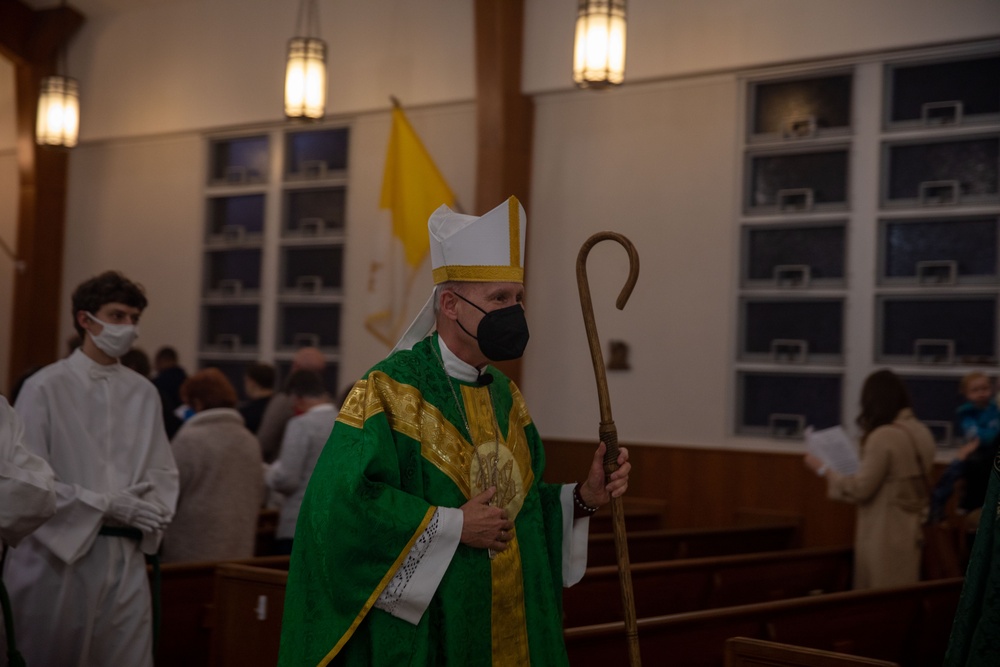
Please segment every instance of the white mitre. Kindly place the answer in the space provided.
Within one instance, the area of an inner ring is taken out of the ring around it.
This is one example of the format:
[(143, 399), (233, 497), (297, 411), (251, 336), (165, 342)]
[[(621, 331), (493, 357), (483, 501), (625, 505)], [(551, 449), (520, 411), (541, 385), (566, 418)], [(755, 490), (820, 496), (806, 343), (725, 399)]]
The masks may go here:
[[(508, 282), (523, 283), (526, 218), (524, 210), (516, 197), (512, 196), (504, 202), (484, 215), (477, 217), (454, 212), (444, 204), (433, 212), (428, 221), (432, 274), (435, 286), (448, 281), (487, 282)], [(436, 286), (429, 299), (392, 351), (410, 349), (434, 329), (435, 321), (434, 302), (438, 292)]]

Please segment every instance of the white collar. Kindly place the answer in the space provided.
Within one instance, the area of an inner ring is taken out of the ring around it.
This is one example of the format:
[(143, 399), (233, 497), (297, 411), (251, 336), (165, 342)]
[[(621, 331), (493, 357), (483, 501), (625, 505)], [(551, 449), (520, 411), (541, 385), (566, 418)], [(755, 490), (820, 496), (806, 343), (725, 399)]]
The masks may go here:
[(303, 414), (333, 410), (335, 406), (331, 403), (327, 402), (313, 406), (304, 412)]
[(121, 366), (118, 360), (111, 364), (101, 364), (93, 359), (83, 352), (82, 348), (77, 348), (67, 359), (69, 363), (90, 378), (96, 380), (109, 378), (120, 370)]
[(437, 337), (439, 344), (442, 364), (447, 375), (464, 382), (476, 382), (480, 374), (478, 369), (459, 358), (448, 348), (443, 339), (439, 336)]

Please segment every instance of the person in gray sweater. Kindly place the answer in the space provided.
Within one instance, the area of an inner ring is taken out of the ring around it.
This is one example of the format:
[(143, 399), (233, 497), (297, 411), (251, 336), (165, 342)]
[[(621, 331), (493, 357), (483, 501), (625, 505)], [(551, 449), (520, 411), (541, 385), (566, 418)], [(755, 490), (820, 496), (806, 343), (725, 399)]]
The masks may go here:
[(292, 546), (299, 509), (314, 467), (332, 431), (338, 412), (325, 389), (322, 377), (314, 371), (297, 370), (289, 378), (286, 385), (286, 393), (293, 399), (296, 415), (288, 422), (280, 449), (280, 457), (271, 464), (264, 475), (268, 487), (286, 496), (280, 511), (279, 523), (276, 532), (276, 549), (279, 553), (290, 554)]
[(181, 398), (196, 412), (181, 427), (171, 444), (180, 475), (180, 490), (176, 514), (164, 536), (162, 558), (163, 562), (204, 561), (248, 558), (253, 556), (258, 518), (264, 496), (263, 464), (258, 442), (252, 433), (245, 428), (243, 418), (235, 408), (237, 401), (236, 391), (222, 372), (213, 367), (192, 374), (181, 386)]

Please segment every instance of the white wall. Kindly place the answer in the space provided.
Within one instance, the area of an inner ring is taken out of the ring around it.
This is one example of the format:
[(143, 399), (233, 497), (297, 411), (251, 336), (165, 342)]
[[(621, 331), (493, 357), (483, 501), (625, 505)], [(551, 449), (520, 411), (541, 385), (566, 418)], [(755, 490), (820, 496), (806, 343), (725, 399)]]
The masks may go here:
[[(738, 0), (631, 0), (628, 4), (627, 29), (626, 83), (659, 78), (735, 69), (870, 51), (992, 36), (1000, 32), (1000, 8), (995, 0)], [(576, 3), (569, 0), (526, 0), (525, 29), (524, 89), (528, 94), (566, 88), (571, 78), (573, 36)]]
[(524, 391), (542, 435), (596, 439), (599, 420), (596, 386), (577, 291), (575, 271), (578, 250), (589, 235), (602, 230), (620, 231), (634, 243), (640, 257), (640, 280), (623, 312), (613, 306), (629, 272), (626, 252), (614, 242), (602, 242), (591, 251), (587, 267), (604, 355), (611, 339), (625, 340), (631, 348), (631, 371), (608, 372), (608, 386), (621, 437), (630, 441), (700, 443), (721, 443), (726, 427), (724, 389), (729, 384), (731, 290), (735, 282), (733, 216), (735, 201), (736, 84), (731, 75), (682, 82), (623, 88), (608, 95), (558, 94), (539, 98), (536, 108), (536, 135), (546, 139), (536, 144), (532, 189), (527, 304), (532, 333), (525, 364)]
[[(732, 379), (738, 156), (739, 70), (762, 64), (1000, 34), (997, 0), (713, 0), (631, 1), (627, 87), (602, 93), (571, 90), (569, 73), (574, 1), (526, 0), (524, 86), (536, 97), (528, 262), (528, 303), (532, 337), (525, 360), (523, 386), (542, 434), (551, 437), (596, 438), (597, 400), (574, 278), (575, 253), (590, 233), (602, 229), (620, 230), (635, 241), (643, 261), (639, 284), (624, 312), (611, 307), (626, 273), (624, 251), (604, 243), (592, 252), (589, 268), (601, 340), (622, 339), (630, 344), (633, 370), (608, 376), (615, 414), (622, 440), (710, 446), (725, 442), (731, 419), (726, 395)], [(149, 4), (91, 17), (72, 44), (69, 70), (82, 81), (83, 139), (71, 158), (63, 300), (77, 282), (106, 268), (119, 268), (146, 285), (152, 302), (141, 326), (141, 344), (149, 351), (173, 343), (189, 367), (195, 361), (201, 249), (205, 133), (232, 127), (271, 127), (280, 122), (284, 44), (294, 28), (294, 3), (271, 0), (191, 0)], [(388, 224), (388, 214), (377, 207), (389, 121), (387, 95), (396, 94), (409, 108), (410, 118), (462, 202), (474, 201), (475, 135), (472, 3), (462, 0), (416, 3), (400, 0), (324, 1), (322, 34), (331, 46), (330, 116), (352, 121), (343, 377), (357, 376), (384, 352), (361, 328), (366, 305), (364, 278), (374, 242), (373, 226)], [(0, 234), (13, 241), (13, 126), (4, 101), (9, 93), (10, 69), (0, 66)], [(0, 262), (0, 323), (9, 319), (8, 269)], [(6, 366), (10, 334), (0, 325), (0, 374)]]
[[(101, 15), (86, 23), (69, 51), (70, 71), (81, 80), (81, 140), (279, 121), (283, 113), (284, 60), (287, 40), (294, 35), (298, 3), (278, 0), (190, 0), (179, 2), (137, 6), (134, 10)], [(468, 99), (473, 96), (474, 78), (472, 51), (472, 4), (466, 0), (438, 0), (427, 4), (393, 0), (366, 1), (330, 0), (320, 3), (321, 35), (327, 42), (330, 79), (327, 114), (333, 115), (387, 107), (390, 93), (409, 105)]]

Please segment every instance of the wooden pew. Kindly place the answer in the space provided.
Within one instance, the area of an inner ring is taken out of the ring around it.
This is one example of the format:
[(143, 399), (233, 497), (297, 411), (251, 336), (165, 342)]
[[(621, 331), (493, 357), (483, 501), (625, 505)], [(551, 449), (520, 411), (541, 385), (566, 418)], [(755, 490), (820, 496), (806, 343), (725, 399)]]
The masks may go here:
[[(167, 563), (161, 566), (161, 626), (159, 643), (154, 662), (157, 667), (203, 667), (208, 665), (209, 653), (214, 617), (212, 611), (215, 583), (215, 572), (220, 562)], [(242, 560), (235, 562), (266, 567), (288, 567), (289, 556), (271, 556)]]
[(211, 666), (216, 667), (231, 667), (272, 666), (277, 664), (287, 575), (287, 563), (282, 567), (265, 567), (236, 563), (219, 565), (216, 571), (215, 598), (215, 617), (211, 645)]
[(727, 639), (725, 647), (725, 667), (899, 667), (898, 663), (850, 655), (846, 654), (741, 637)]
[[(938, 667), (943, 659), (963, 580), (956, 578), (923, 582), (911, 586), (870, 591), (855, 591), (649, 618), (638, 619), (638, 632), (644, 664), (661, 664), (665, 661), (687, 667), (721, 667), (724, 663), (724, 642), (731, 637), (748, 637), (892, 661), (912, 667)], [(623, 663), (626, 652), (624, 623), (617, 622), (569, 629), (564, 632), (571, 665), (582, 667)]]
[[(800, 527), (798, 521), (761, 525), (634, 531), (628, 532), (629, 559), (633, 563), (773, 551), (793, 548), (800, 545)], [(612, 534), (590, 534), (588, 548), (588, 566), (612, 565), (616, 563), (616, 553)]]
[[(794, 549), (761, 553), (632, 564), (631, 572), (636, 613), (640, 618), (848, 590), (851, 583), (853, 550), (849, 547)], [(564, 627), (572, 627), (623, 620), (618, 572), (616, 566), (589, 567), (582, 581), (563, 591)]]
[[(622, 497), (622, 502), (626, 527), (628, 531), (658, 530), (668, 526), (667, 517), (669, 509), (667, 503), (661, 499), (627, 496)], [(610, 503), (598, 510), (590, 519), (590, 534), (613, 533), (613, 520)]]

